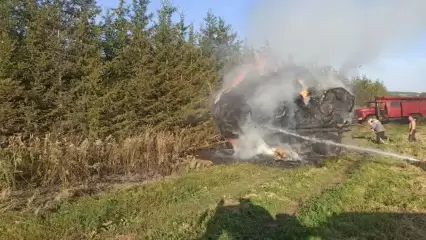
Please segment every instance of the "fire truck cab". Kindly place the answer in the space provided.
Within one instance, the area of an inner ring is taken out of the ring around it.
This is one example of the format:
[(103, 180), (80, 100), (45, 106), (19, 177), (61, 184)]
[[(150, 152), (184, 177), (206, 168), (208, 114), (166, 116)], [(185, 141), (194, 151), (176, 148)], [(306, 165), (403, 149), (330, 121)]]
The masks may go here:
[(408, 96), (376, 96), (374, 100), (367, 102), (367, 107), (360, 107), (355, 110), (356, 117), (359, 122), (365, 121), (371, 118), (375, 118), (386, 121), (395, 120), (400, 120), (408, 118), (408, 116), (413, 115), (419, 118), (426, 116), (426, 97)]

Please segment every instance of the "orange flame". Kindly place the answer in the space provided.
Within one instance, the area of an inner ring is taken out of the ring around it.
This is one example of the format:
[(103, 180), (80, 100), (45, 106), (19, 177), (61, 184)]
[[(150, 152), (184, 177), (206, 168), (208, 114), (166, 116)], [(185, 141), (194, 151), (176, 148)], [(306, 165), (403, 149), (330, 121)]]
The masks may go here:
[(288, 154), (286, 151), (280, 148), (275, 148), (274, 151), (274, 155), (280, 159), (284, 159)]
[(308, 89), (304, 88), (306, 89), (304, 89), (300, 92), (301, 96), (304, 96), (302, 97), (306, 98), (310, 96), (309, 90), (308, 92)]

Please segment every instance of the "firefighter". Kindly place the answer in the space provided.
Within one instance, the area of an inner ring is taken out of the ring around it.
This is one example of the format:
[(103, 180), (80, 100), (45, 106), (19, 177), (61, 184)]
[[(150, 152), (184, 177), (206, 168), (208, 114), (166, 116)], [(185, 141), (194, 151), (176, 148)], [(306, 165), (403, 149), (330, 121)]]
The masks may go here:
[(409, 134), (408, 138), (409, 142), (417, 141), (416, 140), (416, 136), (415, 138), (416, 130), (416, 119), (412, 116), (410, 115), (408, 119), (409, 121)]
[(389, 140), (389, 139), (385, 134), (385, 129), (381, 122), (377, 119), (373, 119), (371, 117), (368, 121), (368, 122), (370, 125), (373, 132), (375, 132), (376, 136), (376, 141), (378, 144), (383, 143), (385, 143), (384, 140)]

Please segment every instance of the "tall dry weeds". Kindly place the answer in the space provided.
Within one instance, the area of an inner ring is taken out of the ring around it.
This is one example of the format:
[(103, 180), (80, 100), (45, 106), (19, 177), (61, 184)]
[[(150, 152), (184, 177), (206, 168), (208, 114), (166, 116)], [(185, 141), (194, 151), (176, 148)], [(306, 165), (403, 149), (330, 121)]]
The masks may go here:
[(47, 135), (43, 138), (32, 137), (24, 142), (19, 136), (9, 138), (9, 146), (0, 150), (0, 187), (14, 190), (30, 187), (46, 187), (56, 185), (67, 187), (76, 184), (116, 174), (124, 175), (139, 174), (150, 176), (156, 174), (167, 175), (174, 171), (179, 165), (187, 153), (198, 146), (207, 144), (211, 139), (212, 132), (210, 128), (203, 131), (196, 131), (189, 129), (179, 130), (174, 132), (168, 131), (160, 131), (149, 128), (137, 136), (130, 137), (120, 141), (109, 137), (103, 140), (90, 141), (86, 139), (70, 138), (57, 138)]

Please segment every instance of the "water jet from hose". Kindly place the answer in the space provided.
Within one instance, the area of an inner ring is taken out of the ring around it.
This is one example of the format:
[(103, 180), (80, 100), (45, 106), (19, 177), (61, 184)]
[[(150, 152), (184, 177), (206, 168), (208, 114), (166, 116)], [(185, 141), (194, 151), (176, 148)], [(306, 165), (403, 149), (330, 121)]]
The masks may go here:
[(395, 153), (387, 152), (371, 148), (368, 148), (350, 145), (338, 143), (327, 140), (323, 140), (310, 137), (303, 136), (293, 132), (278, 128), (273, 127), (269, 127), (267, 128), (273, 131), (278, 132), (295, 137), (305, 140), (314, 142), (319, 143), (323, 143), (329, 145), (333, 145), (335, 146), (344, 148), (354, 150), (358, 152), (365, 152), (377, 154), (381, 155), (386, 156), (394, 157), (399, 159), (411, 161), (415, 162), (419, 162), (422, 160), (416, 159), (416, 158)]

